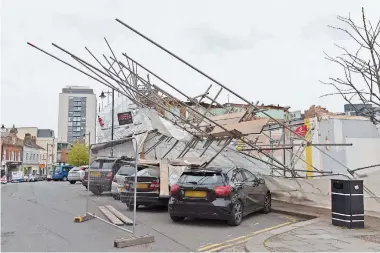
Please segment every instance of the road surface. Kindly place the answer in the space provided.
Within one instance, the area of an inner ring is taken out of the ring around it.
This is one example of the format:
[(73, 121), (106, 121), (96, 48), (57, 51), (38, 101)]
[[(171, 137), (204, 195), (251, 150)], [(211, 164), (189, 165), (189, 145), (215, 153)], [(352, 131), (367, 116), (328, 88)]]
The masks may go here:
[[(300, 220), (296, 218), (274, 213), (266, 214), (253, 214), (245, 218), (240, 226), (236, 227), (229, 226), (223, 221), (197, 220), (186, 220), (180, 224), (172, 222), (165, 208), (139, 208), (137, 212), (137, 220), (136, 231), (137, 235), (151, 234), (156, 238), (154, 243), (121, 249), (114, 248), (113, 243), (116, 238), (131, 237), (128, 233), (96, 219), (80, 223), (73, 223), (74, 216), (85, 214), (88, 193), (80, 183), (72, 185), (67, 182), (42, 182), (9, 183), (1, 186), (1, 241), (2, 251), (17, 251), (21, 252), (30, 251), (128, 251), (165, 251), (169, 252), (200, 251), (243, 251), (245, 241), (256, 234)], [(133, 218), (133, 213), (126, 210), (126, 205), (108, 196), (95, 196), (89, 193), (88, 211), (101, 215), (97, 207), (101, 205), (111, 205), (129, 217)], [(124, 224), (124, 228), (132, 228)]]

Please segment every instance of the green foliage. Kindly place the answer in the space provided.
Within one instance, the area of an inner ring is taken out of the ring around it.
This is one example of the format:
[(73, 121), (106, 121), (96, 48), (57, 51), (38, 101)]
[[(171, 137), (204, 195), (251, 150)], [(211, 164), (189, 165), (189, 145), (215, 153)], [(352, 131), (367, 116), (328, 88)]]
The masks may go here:
[(75, 143), (71, 148), (68, 154), (68, 163), (71, 165), (75, 166), (79, 166), (88, 164), (88, 149), (85, 144), (79, 143)]

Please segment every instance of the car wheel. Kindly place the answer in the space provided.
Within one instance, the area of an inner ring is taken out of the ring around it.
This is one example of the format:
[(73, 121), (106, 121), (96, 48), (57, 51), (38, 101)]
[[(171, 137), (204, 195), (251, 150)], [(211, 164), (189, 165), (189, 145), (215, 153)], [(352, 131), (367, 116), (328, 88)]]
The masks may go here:
[(271, 212), (271, 194), (268, 192), (266, 195), (264, 204), (264, 208), (262, 209), (262, 213), (268, 214), (267, 213)]
[(240, 200), (237, 200), (233, 205), (233, 210), (232, 210), (230, 219), (228, 222), (229, 225), (233, 226), (237, 226), (241, 224), (243, 216), (243, 206)]
[(172, 221), (177, 222), (181, 222), (186, 218), (184, 217), (174, 216), (170, 215), (170, 219), (171, 217)]
[(77, 182), (75, 181), (70, 181), (70, 184), (75, 184)]
[(98, 196), (102, 194), (103, 190), (102, 191), (101, 187), (97, 187), (92, 189), (91, 190), (91, 191), (93, 194)]

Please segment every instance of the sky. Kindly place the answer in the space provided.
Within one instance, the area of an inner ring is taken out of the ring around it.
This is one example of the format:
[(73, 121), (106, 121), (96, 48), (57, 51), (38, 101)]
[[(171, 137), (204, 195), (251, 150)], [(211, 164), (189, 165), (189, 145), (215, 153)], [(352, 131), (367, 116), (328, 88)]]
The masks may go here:
[[(336, 15), (360, 19), (361, 7), (365, 8), (368, 19), (378, 22), (379, 18), (380, 1), (351, 1), (347, 0), (323, 1), (278, 0), (268, 1), (222, 1), (177, 1), (79, 0), (1, 0), (1, 123), (7, 126), (32, 126), (57, 130), (58, 120), (58, 98), (62, 88), (68, 85), (80, 85), (92, 87), (98, 96), (106, 87), (27, 45), (28, 41), (57, 56), (78, 66), (74, 60), (50, 44), (54, 43), (91, 62), (91, 56), (85, 51), (85, 45), (99, 58), (102, 54), (111, 55), (104, 41), (106, 37), (120, 61), (124, 52), (193, 98), (202, 93), (213, 83), (211, 94), (217, 94), (218, 86), (115, 21), (118, 18), (165, 47), (249, 101), (286, 106), (303, 111), (313, 105), (321, 105), (334, 112), (343, 112), (344, 101), (339, 96), (319, 98), (324, 94), (334, 92), (333, 88), (320, 83), (331, 77), (343, 77), (342, 70), (325, 59), (324, 51), (334, 57), (342, 53), (334, 44), (342, 45), (351, 50), (358, 49), (346, 34), (332, 29), (327, 25), (345, 27), (336, 19)], [(223, 90), (218, 102), (242, 102), (238, 98)], [(161, 87), (166, 89), (165, 85), (157, 83)]]

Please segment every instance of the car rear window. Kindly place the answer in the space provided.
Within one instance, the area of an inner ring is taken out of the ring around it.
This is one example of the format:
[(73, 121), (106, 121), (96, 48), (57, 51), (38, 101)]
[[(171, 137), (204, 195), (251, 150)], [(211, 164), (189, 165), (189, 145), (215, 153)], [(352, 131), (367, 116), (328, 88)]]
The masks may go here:
[(184, 172), (181, 176), (178, 181), (178, 183), (185, 184), (203, 185), (212, 184), (221, 184), (224, 182), (223, 178), (221, 174), (217, 172)]
[(103, 160), (102, 163), (102, 169), (112, 169), (113, 165), (115, 161), (116, 160)]
[(94, 161), (93, 161), (90, 166), (91, 169), (99, 169), (100, 167), (100, 161), (98, 160)]
[(137, 172), (137, 176), (144, 176), (151, 177), (155, 177), (159, 178), (160, 174), (160, 172), (158, 168), (147, 168), (142, 170), (141, 170)]
[(129, 176), (133, 174), (134, 174), (135, 170), (135, 167), (131, 166), (122, 166), (118, 172), (117, 173), (118, 175)]

